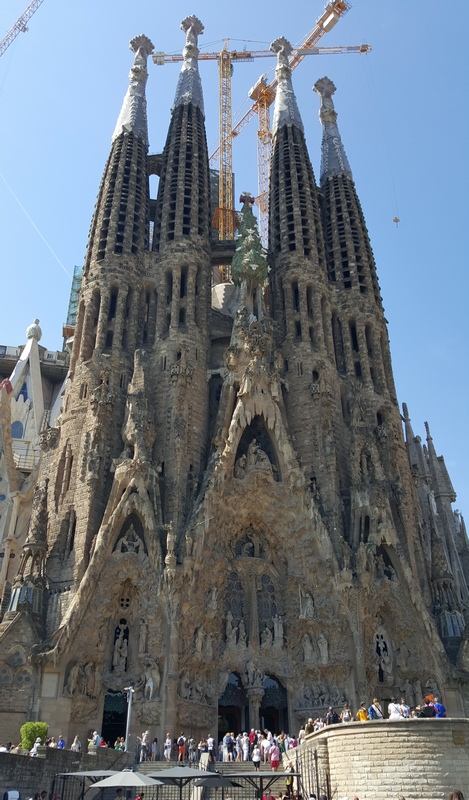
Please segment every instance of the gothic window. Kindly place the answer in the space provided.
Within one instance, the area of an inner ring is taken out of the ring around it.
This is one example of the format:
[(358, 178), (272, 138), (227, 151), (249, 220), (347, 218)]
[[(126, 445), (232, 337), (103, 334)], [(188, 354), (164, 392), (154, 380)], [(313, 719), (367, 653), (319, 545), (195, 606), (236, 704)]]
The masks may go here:
[(231, 572), (228, 577), (225, 596), (225, 613), (231, 612), (235, 624), (238, 624), (244, 615), (244, 593), (242, 584), (239, 576), (237, 572)]
[(22, 667), (15, 674), (15, 682), (17, 685), (24, 686), (31, 684), (32, 680), (32, 676), (30, 671), (28, 668)]
[(258, 610), (259, 628), (262, 629), (266, 624), (269, 628), (271, 626), (273, 617), (278, 614), (275, 593), (275, 588), (270, 576), (265, 574), (260, 577), (260, 585), (258, 589), (257, 598)]
[(0, 685), (6, 685), (12, 683), (13, 678), (11, 670), (5, 665), (0, 665)]
[(20, 396), (22, 396), (24, 401), (28, 400), (27, 384), (25, 383), (24, 382), (19, 393), (17, 398), (18, 400)]

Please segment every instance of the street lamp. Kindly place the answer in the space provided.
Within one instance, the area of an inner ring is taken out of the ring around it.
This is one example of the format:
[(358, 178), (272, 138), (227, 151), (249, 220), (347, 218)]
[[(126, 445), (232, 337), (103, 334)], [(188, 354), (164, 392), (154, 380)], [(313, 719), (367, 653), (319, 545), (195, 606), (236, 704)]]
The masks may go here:
[(127, 695), (128, 709), (126, 725), (125, 742), (125, 752), (129, 750), (128, 744), (130, 725), (131, 720), (132, 700), (133, 694), (135, 689), (131, 686), (123, 688)]

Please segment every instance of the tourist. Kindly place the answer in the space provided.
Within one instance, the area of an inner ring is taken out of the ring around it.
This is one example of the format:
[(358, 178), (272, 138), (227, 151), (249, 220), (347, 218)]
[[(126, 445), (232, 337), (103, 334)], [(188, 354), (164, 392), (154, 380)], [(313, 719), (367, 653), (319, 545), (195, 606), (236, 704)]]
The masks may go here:
[(150, 757), (152, 762), (154, 762), (158, 760), (158, 740), (156, 736), (152, 741), (150, 747)]
[(81, 750), (81, 743), (79, 738), (77, 734), (72, 743), (70, 750), (76, 752), (80, 752)]
[(66, 743), (62, 735), (59, 735), (57, 743), (57, 748), (62, 750), (65, 749), (66, 749)]
[[(288, 775), (285, 781), (287, 797), (292, 799), (293, 795), (293, 775), (291, 774), (289, 775)], [(294, 771), (294, 767), (293, 763), (290, 762), (288, 769), (291, 773), (295, 772)]]
[(260, 748), (257, 743), (256, 743), (253, 749), (251, 759), (252, 760), (255, 771), (259, 771), (261, 759), (261, 752)]
[(202, 751), (204, 752), (208, 752), (209, 756), (209, 761), (214, 762), (215, 762), (215, 741), (212, 735), (210, 733), (205, 743), (207, 748)]
[(356, 716), (359, 721), (367, 721), (368, 719), (368, 713), (365, 702), (360, 703), (360, 707), (356, 713)]
[(92, 735), (92, 738), (91, 743), (96, 746), (100, 746), (101, 744), (101, 737), (99, 733), (95, 730)]
[(172, 742), (171, 736), (169, 732), (168, 734), (167, 732), (164, 747), (164, 757), (165, 761), (169, 762), (171, 760)]
[(280, 750), (277, 744), (273, 742), (270, 748), (270, 764), (273, 772), (277, 772), (279, 766), (280, 760)]
[(306, 734), (304, 726), (303, 725), (298, 734), (298, 744), (301, 745)]
[(340, 722), (345, 723), (353, 721), (352, 713), (350, 709), (350, 706), (346, 703), (344, 705), (340, 715)]
[(183, 731), (178, 738), (177, 741), (178, 754), (177, 761), (180, 762), (184, 762), (186, 753), (186, 738)]
[(227, 732), (223, 738), (223, 762), (227, 763), (232, 761), (233, 757), (233, 742), (231, 732)]
[(403, 716), (401, 704), (397, 704), (395, 697), (392, 697), (388, 705), (388, 713), (389, 719), (393, 720), (398, 719), (403, 719)]
[(41, 745), (41, 738), (39, 737), (37, 738), (36, 738), (35, 742), (32, 748), (29, 752), (29, 755), (33, 757), (37, 757), (38, 753), (37, 751), (39, 746)]
[(373, 698), (373, 702), (368, 709), (368, 718), (371, 720), (376, 720), (383, 719), (384, 717), (382, 709), (377, 698)]
[(440, 702), (439, 703), (439, 699), (436, 695), (434, 698), (433, 705), (436, 711), (436, 717), (438, 718), (442, 718), (446, 717), (446, 709), (444, 705)]
[(54, 737), (50, 737), (48, 744), (48, 747), (57, 749), (57, 743)]
[(429, 697), (427, 696), (424, 701), (423, 705), (417, 707), (417, 713), (418, 717), (425, 718), (431, 718), (436, 717), (436, 710), (434, 706), (431, 702)]
[(123, 792), (122, 788), (117, 788), (116, 793), (115, 800), (123, 800), (123, 796), (122, 792)]
[(339, 723), (339, 716), (335, 710), (334, 711), (333, 707), (329, 707), (327, 712), (325, 716), (325, 723), (327, 726), (332, 724), (336, 724)]
[(242, 756), (242, 761), (245, 762), (249, 761), (250, 745), (250, 741), (246, 731), (244, 732), (241, 740)]
[(309, 718), (305, 726), (305, 735), (307, 736), (312, 733), (314, 732), (314, 726), (313, 719)]
[(449, 794), (448, 799), (449, 800), (464, 800), (464, 798), (463, 793), (459, 790), (454, 790)]
[(261, 741), (261, 751), (263, 758), (263, 763), (265, 764), (269, 762), (270, 757), (271, 741), (264, 735)]
[(262, 800), (275, 800), (275, 797), (272, 795), (270, 790), (266, 790), (264, 795), (263, 796)]
[(410, 708), (406, 702), (406, 701), (405, 697), (401, 697), (401, 701), (400, 705), (402, 714), (403, 717), (407, 719), (410, 715)]

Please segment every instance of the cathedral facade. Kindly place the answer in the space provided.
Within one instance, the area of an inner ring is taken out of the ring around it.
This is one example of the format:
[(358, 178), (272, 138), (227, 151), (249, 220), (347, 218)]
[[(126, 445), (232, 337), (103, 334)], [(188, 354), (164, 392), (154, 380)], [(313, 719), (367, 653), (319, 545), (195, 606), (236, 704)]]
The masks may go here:
[[(0, 391), (0, 540), (1, 544), (0, 727), (11, 740), (26, 719), (43, 719), (68, 739), (96, 728), (109, 740), (125, 733), (129, 693), (132, 697), (131, 735), (144, 726), (161, 740), (182, 730), (195, 736), (259, 726), (292, 731), (327, 707), (404, 694), (410, 706), (429, 693), (439, 693), (452, 716), (469, 716), (469, 547), (462, 517), (450, 507), (456, 498), (443, 460), (437, 454), (427, 425), (427, 445), (413, 433), (407, 407), (398, 408), (387, 332), (373, 254), (332, 102), (335, 86), (326, 77), (316, 82), (323, 136), (320, 182), (314, 178), (289, 68), (290, 45), (283, 37), (271, 45), (278, 59), (270, 184), (269, 247), (263, 252), (249, 195), (244, 195), (229, 283), (213, 285), (218, 242), (211, 231), (210, 180), (202, 89), (197, 63), (200, 20), (189, 16), (181, 25), (187, 38), (164, 154), (149, 156), (145, 92), (151, 40), (141, 35), (130, 42), (135, 58), (94, 210), (69, 355), (57, 353), (57, 370), (46, 372), (37, 321), (12, 373), (4, 371)], [(159, 174), (158, 198), (149, 200), (149, 174)], [(29, 467), (17, 448), (26, 438), (31, 443)]]

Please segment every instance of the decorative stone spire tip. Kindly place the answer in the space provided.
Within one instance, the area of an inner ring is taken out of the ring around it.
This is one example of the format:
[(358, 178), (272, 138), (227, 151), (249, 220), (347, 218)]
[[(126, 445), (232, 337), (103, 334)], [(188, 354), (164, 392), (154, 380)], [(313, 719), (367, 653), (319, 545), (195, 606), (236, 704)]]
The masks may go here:
[(198, 71), (198, 57), (199, 53), (198, 44), (198, 36), (204, 32), (204, 26), (197, 16), (191, 15), (182, 20), (180, 27), (186, 34), (186, 42), (182, 52), (183, 58), (183, 62), (176, 91), (173, 111), (180, 105), (191, 103), (199, 108), (204, 114), (203, 95), (199, 72)]

